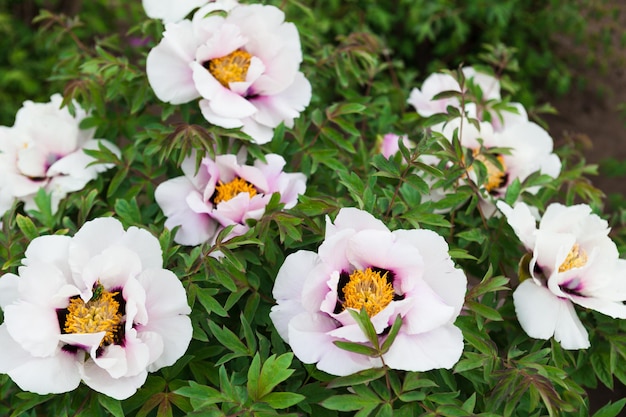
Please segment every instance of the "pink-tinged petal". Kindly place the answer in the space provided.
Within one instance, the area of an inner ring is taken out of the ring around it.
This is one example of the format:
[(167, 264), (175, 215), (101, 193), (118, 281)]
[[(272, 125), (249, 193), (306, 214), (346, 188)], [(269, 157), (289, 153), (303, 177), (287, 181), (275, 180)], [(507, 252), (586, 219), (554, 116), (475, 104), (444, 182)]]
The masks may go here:
[(209, 0), (179, 0), (175, 2), (159, 0), (142, 0), (143, 7), (147, 15), (151, 18), (162, 19), (164, 23), (177, 22), (183, 19), (194, 9), (206, 4)]
[(502, 201), (498, 201), (496, 204), (498, 208), (505, 216), (509, 224), (527, 249), (532, 249), (535, 247), (536, 231), (536, 220), (529, 208), (525, 203), (519, 202), (512, 208)]
[(229, 200), (220, 202), (210, 214), (210, 216), (224, 226), (235, 224), (240, 224), (245, 225), (246, 219), (260, 219), (265, 212), (265, 208), (271, 197), (270, 195), (256, 195), (251, 199), (248, 193), (241, 193)]
[[(330, 270), (339, 272), (344, 271), (348, 272), (351, 268), (349, 261), (346, 256), (346, 252), (350, 237), (355, 234), (354, 230), (350, 229), (341, 230), (329, 237), (327, 232), (326, 238), (318, 249), (318, 255), (323, 262)], [(329, 222), (327, 218), (327, 229)]]
[(355, 208), (350, 207), (348, 208), (342, 208), (332, 224), (328, 216), (326, 219), (326, 238), (330, 237), (336, 233), (343, 230), (352, 230), (356, 232), (370, 229), (384, 231), (390, 231), (383, 222), (366, 212)]
[(218, 116), (224, 118), (233, 118), (238, 119), (251, 116), (257, 111), (256, 107), (243, 97), (231, 91), (220, 84), (203, 66), (196, 62), (192, 63), (193, 77), (196, 87), (202, 97), (208, 100), (208, 105), (211, 111)]
[(568, 233), (557, 233), (541, 229), (536, 232), (536, 238), (535, 245), (533, 249), (533, 256), (540, 267), (549, 269), (544, 273), (547, 275), (554, 275), (563, 263), (576, 242), (576, 237)]
[(303, 305), (299, 300), (283, 300), (276, 305), (272, 306), (269, 316), (279, 335), (288, 343), (289, 343), (288, 329), (289, 323), (295, 316), (305, 312)]
[(254, 143), (261, 145), (270, 142), (273, 138), (274, 132), (273, 127), (269, 127), (260, 123), (249, 117), (242, 119), (242, 127), (241, 131), (246, 134), (252, 138)]
[(197, 44), (194, 36), (191, 21), (183, 21), (175, 24), (168, 24), (164, 33), (164, 37), (158, 45), (152, 49), (148, 55), (146, 63), (146, 71), (148, 80), (156, 95), (160, 100), (174, 104), (186, 103), (199, 97), (200, 95), (196, 88), (193, 78), (193, 72), (189, 64), (194, 60)]
[(14, 274), (8, 273), (0, 277), (0, 308), (3, 309), (7, 306), (17, 301), (20, 297), (18, 289), (19, 287), (20, 277)]
[(407, 334), (419, 334), (431, 331), (448, 323), (453, 322), (459, 312), (457, 308), (446, 304), (425, 282), (418, 279), (410, 297), (412, 306), (404, 316), (403, 332)]
[(175, 241), (180, 244), (194, 246), (210, 240), (215, 233), (216, 227), (207, 214), (201, 213), (191, 208), (188, 203), (188, 199), (190, 195), (197, 195), (197, 201), (202, 198), (191, 182), (185, 177), (179, 177), (161, 183), (155, 190), (155, 199), (167, 218), (165, 225), (168, 229), (172, 229), (177, 226), (181, 226), (180, 227), (175, 237)]
[(392, 344), (389, 350), (384, 356), (385, 362), (390, 368), (416, 372), (421, 372), (436, 369), (451, 369), (460, 359), (464, 347), (462, 331), (451, 324), (436, 328), (429, 332), (413, 335), (406, 334), (401, 330)]
[(471, 67), (464, 67), (462, 70), (464, 75), (468, 81), (480, 88), (483, 96), (483, 100), (500, 100), (501, 96), (500, 89), (501, 91), (500, 83), (498, 79), (491, 75), (477, 71)]
[(301, 301), (304, 286), (308, 273), (318, 265), (320, 261), (316, 253), (309, 251), (300, 250), (287, 256), (277, 275), (272, 292), (273, 297), (279, 304), (283, 301), (294, 300)]
[(34, 358), (13, 368), (8, 374), (15, 383), (23, 390), (33, 392), (41, 395), (62, 393), (71, 391), (78, 387), (80, 380), (79, 365), (74, 354), (61, 351), (56, 355), (51, 357), (39, 358)]
[(527, 280), (522, 282), (514, 292), (513, 296), (516, 313), (521, 326), (530, 337), (547, 340), (554, 335), (556, 340), (560, 342), (564, 349), (583, 349), (589, 347), (588, 334), (577, 317), (572, 304), (569, 300), (560, 298), (556, 296), (546, 288), (538, 285), (533, 280)]
[[(157, 370), (164, 366), (166, 362), (175, 361), (183, 355), (186, 349), (179, 352), (180, 354), (172, 359), (167, 356), (173, 356), (171, 349), (164, 358), (163, 354), (165, 349), (163, 338), (161, 335), (155, 332), (147, 331), (143, 331), (138, 333), (137, 332), (137, 337), (148, 350), (148, 362), (147, 371), (152, 372)], [(130, 363), (134, 363), (133, 359)]]
[(122, 295), (126, 303), (126, 330), (129, 331), (133, 328), (134, 324), (144, 324), (148, 322), (149, 318), (146, 306), (146, 293), (145, 289), (139, 281), (136, 278), (132, 277), (127, 280), (122, 290)]
[(464, 272), (460, 269), (456, 268), (448, 253), (449, 248), (444, 238), (429, 230), (422, 229), (418, 230), (397, 230), (391, 233), (398, 238), (398, 242), (405, 242), (409, 243), (419, 250), (420, 256), (424, 259), (422, 279), (437, 295), (442, 300), (448, 305), (454, 308), (454, 316), (458, 315), (464, 303), (465, 296), (467, 289), (467, 279)]
[(440, 93), (446, 91), (461, 91), (460, 85), (451, 75), (438, 73), (433, 73), (426, 78), (421, 89), (414, 88), (411, 92), (408, 100), (408, 104), (412, 105), (418, 113), (423, 117), (428, 117), (438, 113), (446, 113), (448, 105), (458, 106), (458, 99), (454, 98), (434, 100), (431, 98)]
[(7, 330), (13, 339), (24, 349), (32, 355), (36, 357), (46, 357), (54, 355), (58, 348), (60, 330), (59, 323), (55, 308), (44, 307), (21, 301), (15, 303), (7, 306), (4, 310), (4, 318)]
[(244, 123), (244, 120), (237, 118), (225, 117), (216, 113), (212, 108), (209, 100), (203, 99), (199, 101), (199, 106), (202, 114), (205, 119), (212, 124), (222, 127), (227, 128), (235, 128), (242, 127)]
[(294, 118), (297, 118), (302, 111), (307, 107), (310, 102), (312, 94), (312, 89), (310, 83), (301, 72), (297, 72), (291, 85), (283, 91), (279, 93), (271, 95), (261, 95), (256, 98), (250, 100), (259, 111), (252, 116), (254, 120), (266, 126), (274, 128), (283, 121), (287, 127), (292, 127)]
[(89, 181), (96, 178), (97, 174), (111, 168), (112, 164), (96, 164), (90, 165), (95, 161), (93, 157), (87, 155), (84, 151), (85, 149), (94, 150), (99, 149), (99, 144), (101, 144), (119, 156), (120, 154), (119, 148), (110, 142), (105, 140), (97, 139), (93, 139), (85, 143), (82, 147), (58, 160), (51, 165), (46, 172), (48, 176), (66, 175), (82, 179), (84, 181)]
[(368, 230), (363, 230), (350, 237), (346, 251), (346, 256), (349, 261), (356, 269), (363, 270), (370, 267), (380, 268), (392, 271), (394, 275), (394, 288), (401, 294), (411, 291), (417, 280), (422, 277), (424, 261), (419, 251), (413, 246), (397, 240), (390, 231)]
[[(235, 51), (244, 47), (248, 41), (247, 37), (241, 34), (240, 27), (224, 22), (215, 32), (211, 33), (210, 37), (205, 41), (203, 45), (200, 45), (196, 51), (195, 60), (201, 66), (213, 59), (223, 57), (228, 55)], [(204, 72), (209, 72), (205, 68)]]
[(107, 332), (102, 331), (97, 333), (77, 333), (61, 334), (58, 340), (64, 344), (79, 347), (87, 351), (93, 350), (98, 348), (103, 339)]
[(147, 377), (147, 371), (142, 372), (137, 375), (129, 377), (113, 378), (106, 370), (99, 367), (92, 361), (88, 360), (80, 370), (84, 383), (94, 390), (118, 400), (123, 400), (133, 395), (140, 386), (141, 388)]
[(368, 358), (362, 355), (352, 354), (337, 347), (332, 342), (336, 339), (325, 333), (331, 331), (336, 327), (335, 321), (325, 315), (304, 313), (295, 317), (290, 321), (288, 329), (290, 345), (295, 355), (304, 363), (317, 363), (318, 369), (336, 375), (345, 375), (373, 367)]
[[(203, 158), (199, 167), (196, 162), (197, 154), (194, 150), (191, 155), (185, 158), (181, 165), (181, 169), (183, 172), (185, 177), (191, 184), (190, 190), (202, 191), (209, 183), (214, 176), (219, 175), (216, 169), (214, 169), (214, 163), (208, 158)], [(168, 180), (167, 182), (172, 180)]]
[(285, 203), (285, 209), (293, 208), (297, 203), (299, 196), (304, 194), (306, 190), (306, 186), (307, 176), (301, 173), (285, 173), (279, 178), (278, 187), (278, 191), (281, 196), (281, 203)]

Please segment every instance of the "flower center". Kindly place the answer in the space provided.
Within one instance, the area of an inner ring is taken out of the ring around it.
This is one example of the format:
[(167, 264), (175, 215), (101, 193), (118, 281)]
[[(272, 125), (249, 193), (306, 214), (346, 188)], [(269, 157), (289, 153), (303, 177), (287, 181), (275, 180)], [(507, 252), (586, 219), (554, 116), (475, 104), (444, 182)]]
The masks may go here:
[(574, 244), (574, 245), (564, 261), (560, 266), (558, 270), (560, 273), (565, 272), (573, 268), (578, 268), (583, 266), (587, 263), (588, 257), (586, 253), (578, 244)]
[(246, 51), (239, 49), (223, 57), (211, 59), (208, 63), (208, 70), (219, 83), (228, 88), (231, 82), (241, 82), (245, 80), (252, 56), (251, 54)]
[(115, 337), (121, 323), (123, 316), (120, 312), (120, 304), (114, 297), (120, 293), (106, 291), (99, 283), (94, 290), (94, 296), (86, 303), (79, 297), (72, 298), (67, 308), (67, 315), (65, 320), (64, 333), (86, 334), (90, 333), (107, 332), (102, 340), (100, 346), (108, 345), (115, 342)]
[(257, 194), (256, 188), (250, 183), (240, 178), (236, 178), (230, 182), (224, 183), (219, 181), (214, 194), (213, 200), (215, 204), (232, 199), (240, 193), (244, 192), (248, 193), (251, 198)]
[(372, 317), (382, 310), (393, 300), (394, 292), (393, 286), (387, 281), (387, 271), (382, 276), (380, 272), (368, 268), (364, 271), (358, 270), (354, 271), (349, 277), (349, 282), (343, 287), (343, 291), (345, 299), (344, 308), (351, 308), (359, 310), (365, 308), (369, 317)]
[(480, 153), (480, 149), (475, 149), (473, 152), (474, 159), (480, 161), (485, 167), (487, 171), (487, 178), (484, 186), (488, 193), (503, 186), (506, 181), (506, 166), (502, 155), (497, 155), (496, 158), (500, 165), (500, 166), (497, 165)]

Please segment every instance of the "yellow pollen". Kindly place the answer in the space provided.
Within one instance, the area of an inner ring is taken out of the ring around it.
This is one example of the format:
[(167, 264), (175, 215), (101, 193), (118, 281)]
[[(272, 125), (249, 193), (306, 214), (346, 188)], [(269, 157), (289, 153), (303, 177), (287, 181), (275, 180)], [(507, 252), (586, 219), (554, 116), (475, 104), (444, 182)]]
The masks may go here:
[(385, 308), (393, 299), (394, 292), (393, 287), (387, 280), (387, 271), (381, 276), (380, 272), (373, 271), (368, 267), (365, 271), (357, 270), (350, 274), (348, 283), (343, 287), (343, 291), (345, 300), (344, 305), (345, 308), (351, 308), (359, 310), (364, 307), (369, 317), (372, 317)]
[(578, 244), (574, 244), (574, 245), (564, 261), (560, 266), (558, 270), (561, 273), (569, 270), (573, 268), (578, 268), (584, 266), (587, 262), (588, 258), (586, 253)]
[(217, 204), (223, 201), (227, 201), (233, 198), (239, 194), (243, 192), (249, 193), (250, 199), (257, 194), (257, 192), (254, 186), (248, 182), (240, 178), (236, 178), (230, 182), (224, 183), (219, 181), (215, 191), (213, 202)]
[(503, 181), (506, 174), (506, 166), (502, 155), (497, 155), (496, 158), (502, 168), (501, 168), (490, 160), (486, 158), (483, 154), (481, 154), (479, 149), (475, 149), (473, 152), (474, 159), (480, 161), (485, 167), (487, 171), (487, 179), (484, 185), (485, 189), (489, 192), (495, 189), (499, 188), (503, 185)]
[(90, 334), (104, 331), (106, 333), (100, 345), (103, 346), (111, 344), (115, 342), (115, 335), (118, 330), (122, 320), (122, 315), (119, 311), (119, 302), (113, 298), (120, 292), (110, 292), (103, 289), (97, 290), (93, 298), (86, 303), (79, 297), (71, 299), (68, 308), (64, 328), (65, 333), (80, 334)]
[(240, 82), (245, 81), (252, 56), (250, 53), (240, 49), (233, 52), (223, 57), (211, 59), (208, 63), (208, 70), (219, 83), (228, 88), (230, 82)]

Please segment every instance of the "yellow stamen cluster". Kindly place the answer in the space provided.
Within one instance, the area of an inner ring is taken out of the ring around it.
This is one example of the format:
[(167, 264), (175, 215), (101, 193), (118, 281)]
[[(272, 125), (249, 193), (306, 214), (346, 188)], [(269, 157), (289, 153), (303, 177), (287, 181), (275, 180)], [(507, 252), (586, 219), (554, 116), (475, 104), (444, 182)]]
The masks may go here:
[(574, 245), (564, 261), (559, 267), (558, 271), (561, 273), (569, 270), (573, 268), (578, 268), (583, 266), (588, 262), (588, 257), (586, 253), (578, 244), (574, 244)]
[(483, 184), (486, 190), (490, 192), (502, 186), (504, 178), (506, 174), (506, 166), (502, 155), (497, 155), (496, 158), (500, 165), (500, 167), (482, 154), (481, 154), (479, 149), (475, 149), (473, 152), (474, 159), (480, 161), (485, 166), (487, 173), (487, 179), (485, 184)]
[(220, 180), (217, 184), (213, 200), (215, 204), (232, 199), (240, 193), (247, 192), (251, 198), (257, 194), (257, 192), (254, 186), (248, 182), (240, 178), (236, 178), (230, 182), (224, 183)]
[(68, 312), (66, 318), (64, 328), (64, 333), (81, 334), (91, 334), (104, 331), (106, 333), (99, 346), (109, 345), (115, 342), (115, 334), (117, 333), (123, 317), (119, 310), (119, 302), (113, 298), (120, 292), (110, 292), (101, 288), (97, 295), (86, 303), (80, 297), (72, 298), (67, 308)]
[(234, 82), (240, 82), (245, 81), (252, 56), (251, 54), (243, 50), (236, 50), (228, 55), (210, 60), (208, 64), (208, 69), (215, 79), (225, 87), (229, 88), (229, 83)]
[(349, 277), (349, 281), (343, 288), (344, 297), (345, 297), (344, 307), (358, 310), (365, 308), (369, 317), (372, 317), (385, 308), (393, 299), (394, 292), (393, 287), (387, 280), (387, 274), (386, 272), (381, 276), (380, 272), (373, 271), (370, 267), (363, 271), (359, 270), (354, 271)]

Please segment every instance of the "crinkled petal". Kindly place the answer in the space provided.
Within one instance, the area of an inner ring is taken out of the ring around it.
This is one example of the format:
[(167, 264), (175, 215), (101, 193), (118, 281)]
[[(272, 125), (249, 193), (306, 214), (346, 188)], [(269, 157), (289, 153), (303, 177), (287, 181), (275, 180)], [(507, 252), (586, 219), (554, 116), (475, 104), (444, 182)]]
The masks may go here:
[(101, 368), (92, 361), (88, 360), (81, 369), (81, 374), (83, 382), (94, 390), (118, 400), (123, 400), (133, 395), (140, 386), (141, 388), (147, 377), (147, 372), (144, 371), (134, 376), (117, 378), (113, 378), (106, 370)]

